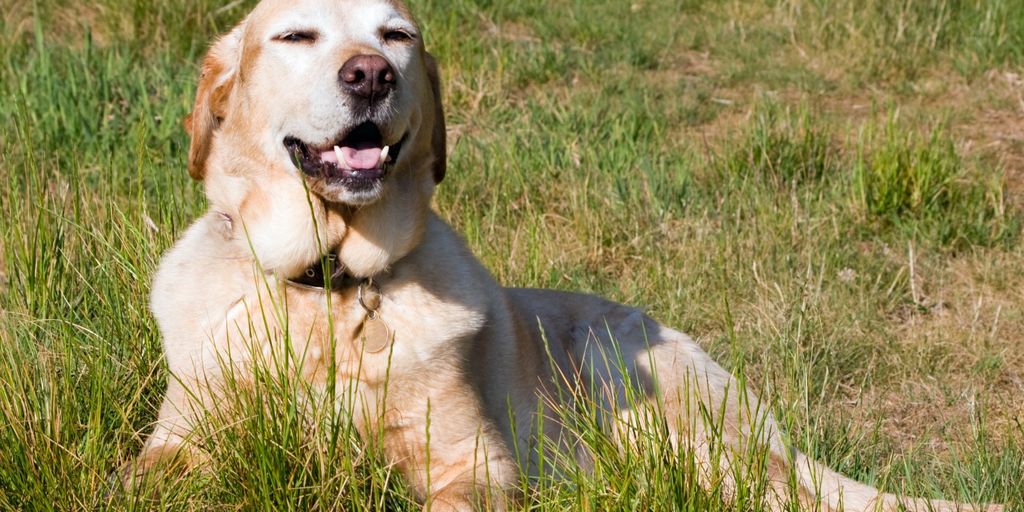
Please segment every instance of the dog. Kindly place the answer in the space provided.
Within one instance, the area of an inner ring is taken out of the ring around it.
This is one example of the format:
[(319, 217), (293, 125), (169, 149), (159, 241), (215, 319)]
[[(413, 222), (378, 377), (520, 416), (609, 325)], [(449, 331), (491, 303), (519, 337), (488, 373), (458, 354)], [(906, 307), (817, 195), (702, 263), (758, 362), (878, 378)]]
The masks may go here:
[[(962, 504), (889, 495), (836, 473), (786, 445), (780, 427), (762, 404), (686, 335), (654, 321), (638, 309), (588, 295), (547, 290), (502, 288), (431, 208), (432, 193), (446, 173), (446, 134), (438, 69), (408, 8), (396, 0), (264, 0), (236, 27), (213, 44), (203, 62), (194, 107), (184, 123), (189, 136), (188, 172), (204, 185), (210, 208), (163, 257), (153, 281), (151, 307), (160, 329), (171, 379), (152, 433), (126, 475), (129, 481), (174, 457), (202, 465), (206, 457), (189, 436), (217, 401), (225, 380), (246, 381), (263, 358), (289, 353), (299, 362), (289, 371), (315, 389), (336, 381), (355, 393), (352, 418), (363, 437), (381, 439), (383, 450), (424, 506), (433, 510), (504, 509), (514, 504), (524, 475), (539, 475), (545, 454), (572, 457), (585, 466), (588, 454), (555, 410), (561, 392), (598, 403), (611, 437), (624, 448), (645, 432), (658, 431), (649, 411), (657, 411), (673, 449), (694, 459), (708, 482), (712, 467), (729, 468), (739, 453), (755, 445), (768, 453), (767, 470), (778, 496), (771, 506), (784, 509), (788, 500), (831, 510), (971, 509)], [(711, 449), (715, 435), (728, 450)], [(702, 417), (723, 426), (716, 434)]]

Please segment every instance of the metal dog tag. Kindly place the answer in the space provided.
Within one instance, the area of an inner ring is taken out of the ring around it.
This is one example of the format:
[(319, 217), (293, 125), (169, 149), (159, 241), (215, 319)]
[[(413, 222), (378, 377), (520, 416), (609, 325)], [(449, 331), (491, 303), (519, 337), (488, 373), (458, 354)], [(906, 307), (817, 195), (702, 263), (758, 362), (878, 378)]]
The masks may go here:
[(359, 336), (362, 341), (364, 351), (370, 353), (377, 353), (383, 350), (389, 346), (393, 338), (393, 334), (386, 322), (377, 315), (371, 315), (366, 318), (362, 325)]

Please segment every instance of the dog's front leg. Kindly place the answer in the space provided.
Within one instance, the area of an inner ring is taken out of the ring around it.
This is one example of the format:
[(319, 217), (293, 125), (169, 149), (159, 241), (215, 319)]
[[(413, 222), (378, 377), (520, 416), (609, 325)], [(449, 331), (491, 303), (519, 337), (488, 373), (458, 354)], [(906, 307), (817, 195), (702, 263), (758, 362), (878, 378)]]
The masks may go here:
[(388, 388), (407, 390), (400, 392), (389, 391), (382, 427), (385, 454), (396, 464), (427, 510), (435, 511), (505, 510), (518, 483), (518, 471), (510, 452), (493, 426), (485, 423), (478, 398), (464, 378), (450, 370), (451, 375), (432, 375), (416, 382), (392, 382)]
[(193, 444), (190, 438), (204, 408), (196, 401), (197, 395), (185, 388), (179, 380), (172, 376), (169, 380), (168, 387), (153, 431), (147, 439), (139, 455), (121, 470), (121, 481), (127, 487), (134, 487), (141, 478), (151, 474), (156, 470), (169, 469), (172, 463), (179, 463), (184, 467), (202, 466), (206, 461), (207, 455)]

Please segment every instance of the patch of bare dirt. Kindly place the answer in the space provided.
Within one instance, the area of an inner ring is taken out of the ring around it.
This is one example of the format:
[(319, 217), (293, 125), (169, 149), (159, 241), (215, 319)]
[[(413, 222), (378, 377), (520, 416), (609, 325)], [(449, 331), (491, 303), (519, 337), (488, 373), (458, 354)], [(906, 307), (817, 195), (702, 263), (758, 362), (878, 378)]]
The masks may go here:
[(26, 35), (31, 33), (33, 29), (32, 6), (32, 2), (21, 0), (16, 0), (3, 7), (0, 11), (0, 17), (3, 21), (3, 26), (7, 28), (7, 36), (12, 41), (16, 40)]
[(66, 43), (72, 45), (80, 45), (84, 43), (87, 34), (96, 46), (106, 46), (109, 42), (112, 31), (125, 27), (111, 27), (107, 25), (103, 10), (103, 6), (88, 2), (71, 2), (54, 10), (51, 31), (53, 35), (59, 37)]
[[(105, 6), (90, 2), (68, 2), (62, 5), (54, 5), (42, 25), (42, 35), (47, 41), (75, 48), (80, 47), (88, 41), (97, 46), (106, 46), (110, 42), (112, 34), (131, 29), (130, 23), (121, 23), (117, 26), (111, 26), (111, 17), (106, 15)], [(3, 20), (3, 25), (8, 28), (5, 35), (12, 41), (33, 37), (36, 23), (32, 1), (14, 0), (0, 10), (0, 16)]]
[(969, 153), (977, 154), (998, 164), (1006, 171), (1008, 193), (1016, 206), (1024, 206), (1024, 73), (993, 70), (986, 74), (984, 80), (978, 80), (973, 89), (981, 88), (981, 91), (962, 92), (963, 96), (969, 94), (973, 97), (969, 118), (955, 128), (964, 139), (966, 148)]
[(536, 36), (531, 28), (524, 24), (516, 22), (505, 22), (497, 24), (490, 20), (485, 18), (480, 18), (487, 32), (494, 37), (508, 41), (519, 43), (527, 43), (536, 44), (542, 41)]
[(917, 280), (921, 295), (945, 306), (938, 310), (921, 309), (907, 316), (896, 329), (895, 365), (902, 372), (891, 379), (891, 385), (882, 383), (866, 390), (857, 400), (853, 413), (854, 417), (864, 417), (869, 424), (878, 418), (884, 435), (906, 450), (923, 444), (930, 450), (943, 451), (949, 439), (969, 440), (978, 421), (982, 420), (990, 437), (999, 440), (1024, 419), (1024, 343), (1024, 316), (1019, 311), (1024, 285), (1024, 263), (1015, 255), (989, 251), (958, 259), (942, 270), (922, 269)]
[[(950, 449), (958, 443), (950, 444), (950, 440), (962, 442), (970, 440), (972, 424), (976, 424), (980, 404), (977, 390), (969, 388), (952, 388), (940, 384), (937, 378), (922, 380), (904, 381), (896, 388), (873, 388), (863, 395), (851, 412), (851, 416), (865, 419), (865, 427), (870, 428), (877, 424), (882, 437), (890, 441), (902, 452), (923, 449), (941, 458), (952, 455)], [(997, 432), (990, 422), (986, 422), (990, 431)], [(991, 400), (991, 395), (985, 397)]]
[(683, 50), (673, 54), (670, 59), (659, 63), (656, 69), (648, 70), (644, 72), (645, 81), (657, 84), (673, 84), (685, 79), (713, 77), (717, 72), (716, 67), (710, 57), (710, 51)]

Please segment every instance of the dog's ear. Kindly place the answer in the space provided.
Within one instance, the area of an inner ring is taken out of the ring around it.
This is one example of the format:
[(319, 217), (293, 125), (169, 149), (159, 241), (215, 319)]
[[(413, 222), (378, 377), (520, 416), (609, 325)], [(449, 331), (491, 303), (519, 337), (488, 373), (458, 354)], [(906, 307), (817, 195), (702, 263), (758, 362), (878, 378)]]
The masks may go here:
[(202, 180), (205, 174), (206, 160), (209, 154), (213, 133), (224, 118), (227, 100), (235, 81), (241, 48), (242, 25), (240, 25), (228, 34), (216, 41), (204, 58), (192, 113), (188, 114), (184, 120), (184, 128), (191, 138), (188, 159), (188, 172), (193, 179)]
[(434, 123), (431, 141), (431, 149), (434, 154), (433, 175), (435, 183), (440, 183), (445, 176), (447, 156), (446, 151), (446, 127), (444, 117), (441, 82), (436, 59), (427, 52), (425, 59), (427, 73), (432, 90), (434, 106)]

